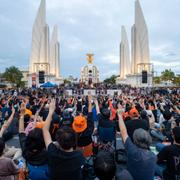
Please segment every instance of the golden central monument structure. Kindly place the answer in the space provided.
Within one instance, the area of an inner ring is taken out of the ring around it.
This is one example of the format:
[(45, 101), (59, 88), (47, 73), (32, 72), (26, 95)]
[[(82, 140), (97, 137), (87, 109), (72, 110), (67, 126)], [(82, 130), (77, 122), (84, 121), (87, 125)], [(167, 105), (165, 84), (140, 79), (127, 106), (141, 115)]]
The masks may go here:
[(93, 54), (87, 54), (87, 60), (89, 64), (93, 64), (92, 63), (94, 59), (93, 56), (95, 55)]
[(99, 83), (99, 72), (98, 68), (94, 65), (93, 66), (94, 54), (86, 54), (87, 58), (86, 58), (88, 62), (88, 64), (83, 67), (82, 66), (81, 73), (81, 82), (86, 84), (87, 85), (92, 85), (98, 83)]

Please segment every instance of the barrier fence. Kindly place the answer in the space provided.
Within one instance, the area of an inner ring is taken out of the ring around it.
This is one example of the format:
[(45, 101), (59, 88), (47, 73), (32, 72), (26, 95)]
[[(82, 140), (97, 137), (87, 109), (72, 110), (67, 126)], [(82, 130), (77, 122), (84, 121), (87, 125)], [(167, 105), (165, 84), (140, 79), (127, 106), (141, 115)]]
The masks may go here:
[(94, 96), (97, 95), (108, 95), (112, 96), (117, 95), (121, 95), (122, 91), (120, 90), (114, 89), (100, 90), (90, 89), (76, 90), (68, 89), (70, 90), (65, 90), (65, 94), (70, 96), (75, 95), (80, 95), (78, 96), (85, 95), (85, 96), (88, 95), (88, 92), (92, 93), (90, 94)]

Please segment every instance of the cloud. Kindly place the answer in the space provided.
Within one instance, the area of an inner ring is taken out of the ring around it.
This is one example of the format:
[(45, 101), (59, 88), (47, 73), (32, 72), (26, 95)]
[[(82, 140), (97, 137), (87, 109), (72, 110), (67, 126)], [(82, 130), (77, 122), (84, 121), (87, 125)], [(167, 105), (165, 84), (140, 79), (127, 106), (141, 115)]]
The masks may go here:
[[(118, 74), (119, 70), (119, 47), (121, 31), (121, 26), (125, 25), (127, 31), (129, 42), (131, 38), (131, 27), (134, 22), (134, 0), (60, 0), (46, 0), (47, 10), (47, 23), (49, 24), (51, 32), (53, 25), (57, 24), (59, 29), (60, 53), (61, 65), (60, 65), (62, 76), (67, 77), (71, 74), (79, 78), (81, 67), (86, 64), (86, 53), (94, 53), (95, 57), (94, 64), (99, 67), (101, 79), (105, 78), (113, 74)], [(180, 1), (178, 0), (169, 1), (159, 0), (154, 1), (144, 0), (140, 1), (148, 28), (150, 47), (150, 55), (156, 71), (160, 72), (166, 68), (171, 67), (176, 73), (180, 73), (179, 63), (180, 57), (180, 45), (179, 41), (180, 37), (180, 25), (179, 21), (180, 13), (179, 9), (180, 5)], [(0, 12), (0, 54), (2, 67), (0, 67), (1, 71), (12, 64), (24, 68), (28, 66), (28, 61), (31, 48), (31, 40), (32, 26), (36, 16), (40, 2), (40, 0), (20, 0), (16, 1), (8, 0), (1, 0)]]
[(118, 75), (118, 71), (116, 70), (108, 70), (108, 71), (101, 73), (101, 80), (105, 79), (111, 76), (112, 75)]
[(17, 58), (9, 57), (5, 57), (7, 58), (0, 57), (0, 64), (1, 64), (0, 68), (0, 72), (4, 72), (6, 68), (10, 67), (11, 66), (15, 66), (19, 68), (21, 70), (27, 70), (28, 66), (29, 65), (25, 62), (27, 61), (21, 60), (23, 59), (19, 60), (19, 62), (15, 60)]
[(105, 54), (102, 58), (103, 61), (107, 64), (115, 64), (115, 65), (119, 64), (119, 60), (120, 62), (119, 58), (120, 57), (115, 55), (115, 54)]
[(159, 74), (166, 69), (171, 69), (173, 71), (177, 74), (179, 74), (180, 72), (180, 59), (176, 59), (178, 60), (173, 60), (165, 63), (162, 61), (152, 61), (153, 65), (154, 63), (154, 68), (155, 72)]
[[(154, 61), (150, 61), (155, 65), (167, 67), (173, 67), (180, 66), (180, 59), (176, 61), (171, 61), (166, 63), (162, 62)], [(178, 61), (179, 61), (179, 62), (178, 63)]]
[(4, 24), (8, 24), (12, 22), (9, 18), (1, 14), (0, 15), (0, 23)]
[(78, 50), (83, 47), (84, 47), (84, 44), (82, 40), (76, 37), (71, 37), (69, 40), (67, 37), (66, 41), (65, 48), (68, 48), (65, 50), (73, 51)]
[(1, 67), (2, 66), (7, 64), (4, 64), (4, 62), (8, 63), (12, 62), (12, 59), (6, 58), (0, 58)]

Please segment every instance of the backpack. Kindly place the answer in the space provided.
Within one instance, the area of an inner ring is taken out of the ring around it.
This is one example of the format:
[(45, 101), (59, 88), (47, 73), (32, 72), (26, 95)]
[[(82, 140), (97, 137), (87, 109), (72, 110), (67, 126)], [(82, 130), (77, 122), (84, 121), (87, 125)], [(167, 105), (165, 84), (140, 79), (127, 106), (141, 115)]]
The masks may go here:
[(115, 139), (115, 159), (117, 164), (126, 164), (127, 162), (127, 153), (124, 147), (122, 140), (123, 139), (118, 136), (120, 135), (117, 135)]
[(172, 133), (171, 132), (171, 121), (164, 121), (161, 126), (162, 126), (163, 132), (162, 130), (163, 134), (164, 135), (165, 135), (170, 141)]
[(41, 166), (31, 165), (29, 163), (27, 164), (28, 172), (29, 179), (34, 180), (49, 180), (49, 173), (48, 164), (40, 165)]
[(96, 177), (94, 170), (94, 166), (93, 162), (94, 164), (93, 160), (94, 162), (94, 157), (92, 156), (87, 159), (85, 159), (85, 162), (82, 173), (83, 173), (83, 180), (94, 180)]

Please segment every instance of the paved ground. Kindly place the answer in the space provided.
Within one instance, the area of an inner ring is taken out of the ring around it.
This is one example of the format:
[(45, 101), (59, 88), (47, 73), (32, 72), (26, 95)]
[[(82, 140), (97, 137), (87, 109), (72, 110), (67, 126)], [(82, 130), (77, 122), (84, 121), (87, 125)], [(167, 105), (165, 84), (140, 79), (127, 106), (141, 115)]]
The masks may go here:
[(14, 135), (16, 136), (13, 136), (13, 138), (7, 141), (6, 144), (9, 146), (13, 146), (17, 148), (21, 147), (20, 146), (19, 139), (18, 135)]

